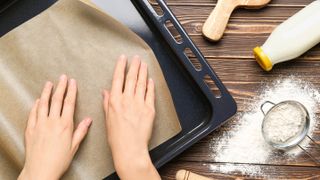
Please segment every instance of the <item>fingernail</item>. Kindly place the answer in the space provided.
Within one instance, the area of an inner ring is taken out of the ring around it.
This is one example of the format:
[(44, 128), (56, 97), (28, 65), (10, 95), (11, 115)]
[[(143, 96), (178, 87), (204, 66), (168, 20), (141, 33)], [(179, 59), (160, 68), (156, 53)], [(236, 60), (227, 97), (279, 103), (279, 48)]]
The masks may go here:
[(38, 104), (40, 100), (39, 98), (37, 99), (36, 100), (34, 104)]
[(103, 98), (104, 98), (107, 92), (106, 90), (102, 90), (102, 94)]
[(121, 60), (126, 59), (126, 55), (122, 54), (119, 56), (119, 60)]
[(135, 55), (134, 55), (131, 61), (131, 64), (136, 63), (140, 64), (141, 62), (139, 56)]
[(75, 85), (76, 84), (76, 80), (74, 79), (70, 79), (70, 85)]
[(52, 82), (48, 81), (47, 81), (45, 85), (46, 87), (50, 87), (52, 84)]
[(135, 60), (136, 59), (140, 59), (140, 56), (138, 55), (134, 55)]
[(61, 80), (59, 81), (65, 80), (66, 79), (66, 75), (64, 74), (62, 74), (59, 79)]
[(91, 125), (92, 121), (92, 119), (91, 118), (87, 118), (85, 121), (85, 125), (89, 127)]
[(141, 62), (141, 67), (146, 68), (147, 68), (147, 64), (145, 62)]
[(109, 94), (109, 91), (108, 90), (104, 90), (103, 93), (103, 98), (106, 98), (106, 95), (108, 98)]

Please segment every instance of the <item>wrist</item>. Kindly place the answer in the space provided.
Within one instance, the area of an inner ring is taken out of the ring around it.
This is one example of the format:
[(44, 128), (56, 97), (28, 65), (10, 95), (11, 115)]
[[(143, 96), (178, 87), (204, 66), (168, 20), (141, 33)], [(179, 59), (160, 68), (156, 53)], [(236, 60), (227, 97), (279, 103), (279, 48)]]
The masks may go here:
[(55, 177), (45, 173), (42, 173), (40, 170), (36, 173), (32, 173), (28, 171), (24, 168), (23, 169), (18, 177), (18, 180), (45, 180), (43, 179), (48, 180), (57, 180), (60, 178)]
[(140, 152), (133, 155), (129, 154), (131, 153), (121, 154), (123, 155), (119, 157), (115, 157), (114, 162), (115, 168), (117, 172), (120, 177), (127, 177), (124, 175), (129, 174), (131, 174), (131, 172), (141, 172), (148, 171), (152, 168), (154, 168), (148, 150), (144, 150), (146, 151), (140, 151)]
[(141, 151), (138, 153), (126, 153), (122, 154), (119, 156), (115, 156), (114, 163), (116, 170), (121, 170), (129, 168), (134, 168), (143, 169), (149, 166), (150, 162), (152, 164), (150, 156), (148, 151), (147, 150), (145, 151)]
[(129, 160), (124, 164), (120, 164), (116, 166), (116, 170), (119, 177), (124, 180), (129, 180), (127, 179), (134, 180), (148, 179), (151, 180), (160, 180), (161, 178), (153, 164), (149, 155), (148, 153), (148, 156), (144, 156), (131, 159), (133, 160)]

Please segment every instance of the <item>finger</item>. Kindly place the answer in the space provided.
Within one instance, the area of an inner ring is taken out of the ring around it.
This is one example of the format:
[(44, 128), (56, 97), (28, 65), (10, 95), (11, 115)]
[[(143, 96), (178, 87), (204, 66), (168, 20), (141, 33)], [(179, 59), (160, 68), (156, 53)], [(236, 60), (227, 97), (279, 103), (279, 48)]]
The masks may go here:
[(67, 76), (65, 75), (61, 75), (60, 78), (58, 85), (55, 92), (54, 93), (52, 97), (52, 100), (49, 115), (51, 117), (60, 117), (63, 100), (67, 85)]
[(39, 104), (39, 101), (41, 100), (37, 99), (34, 104), (30, 112), (27, 124), (27, 129), (31, 129), (34, 128), (37, 122), (37, 112)]
[(49, 98), (50, 100), (51, 93), (53, 86), (53, 84), (52, 83), (48, 81), (45, 85), (40, 98), (38, 112), (38, 118), (43, 119), (47, 118), (48, 114)]
[(62, 115), (61, 117), (66, 120), (73, 122), (73, 120), (75, 105), (76, 100), (77, 88), (76, 81), (74, 79), (70, 79), (70, 80), (68, 84), (68, 88), (66, 96), (64, 102), (63, 106)]
[(104, 101), (103, 104), (104, 104), (105, 118), (107, 118), (107, 116), (109, 108), (109, 101), (110, 93), (106, 90), (105, 89), (103, 93), (104, 97)]
[(125, 75), (125, 71), (126, 67), (127, 59), (125, 55), (121, 55), (118, 60), (118, 61), (116, 65), (113, 77), (111, 93), (114, 94), (119, 95), (117, 94), (122, 94), (123, 90), (124, 79)]
[(151, 78), (150, 80), (149, 78), (148, 83), (146, 97), (146, 104), (153, 107), (155, 106), (155, 87), (154, 82)]
[(73, 135), (72, 142), (72, 150), (74, 154), (76, 153), (78, 149), (80, 144), (83, 140), (87, 133), (90, 126), (92, 122), (92, 119), (88, 118), (87, 118), (80, 122), (80, 123), (76, 129)]
[(142, 62), (140, 66), (139, 74), (138, 76), (138, 80), (136, 88), (136, 95), (143, 100), (144, 100), (147, 86), (147, 75), (148, 73), (147, 68), (147, 64), (143, 62)]
[(141, 62), (139, 57), (135, 55), (131, 63), (129, 70), (127, 74), (124, 90), (124, 93), (130, 96), (132, 96), (134, 95), (135, 87), (136, 89), (137, 78), (140, 66), (140, 62)]

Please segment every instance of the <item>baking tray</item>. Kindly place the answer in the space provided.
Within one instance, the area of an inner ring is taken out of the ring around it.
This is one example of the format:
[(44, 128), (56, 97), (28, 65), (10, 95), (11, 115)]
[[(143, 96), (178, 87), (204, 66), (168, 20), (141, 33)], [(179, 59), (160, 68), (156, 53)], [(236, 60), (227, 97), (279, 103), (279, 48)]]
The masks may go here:
[[(116, 0), (111, 3), (113, 11), (109, 14), (127, 26), (147, 42), (154, 52), (158, 60), (163, 72), (172, 96), (177, 113), (183, 130), (177, 135), (150, 151), (151, 157), (155, 166), (159, 168), (166, 163), (175, 157), (220, 126), (228, 119), (236, 113), (237, 107), (234, 100), (207, 62), (202, 54), (192, 41), (167, 5), (164, 0), (156, 0), (164, 14), (159, 16), (147, 0)], [(26, 0), (19, 1), (2, 13), (0, 15), (0, 36), (39, 13), (55, 2), (55, 0)], [(165, 25), (170, 21), (181, 37), (179, 43), (174, 37)], [(201, 69), (197, 69), (185, 53), (186, 48), (191, 51), (198, 64), (201, 64)], [(210, 77), (220, 93), (214, 93), (204, 79)], [(104, 179), (119, 179), (115, 173)]]
[(18, 0), (0, 0), (0, 13), (4, 11), (16, 2)]

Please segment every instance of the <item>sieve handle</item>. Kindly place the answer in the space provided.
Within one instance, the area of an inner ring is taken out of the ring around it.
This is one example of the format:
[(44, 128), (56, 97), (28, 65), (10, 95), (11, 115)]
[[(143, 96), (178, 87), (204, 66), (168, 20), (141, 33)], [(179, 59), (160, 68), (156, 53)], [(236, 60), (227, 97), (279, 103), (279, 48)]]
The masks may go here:
[(261, 104), (260, 108), (262, 113), (265, 115), (266, 115), (265, 110), (264, 112), (263, 107), (267, 104), (272, 104), (273, 106), (276, 104), (270, 101), (265, 101), (265, 102)]
[[(319, 152), (317, 151), (312, 151), (308, 149), (304, 148), (299, 144), (297, 146), (305, 152), (317, 165), (320, 165), (320, 161), (319, 158), (315, 158), (318, 157), (320, 156), (318, 154), (314, 154), (314, 152)], [(308, 135), (305, 136), (308, 137), (316, 146), (319, 151), (319, 149), (320, 145)]]

